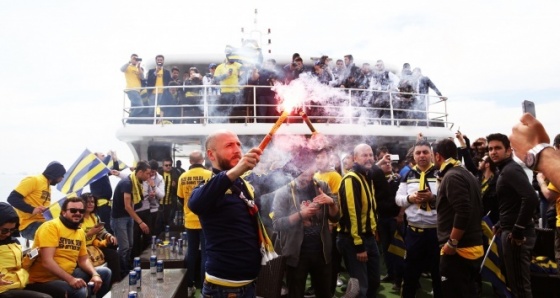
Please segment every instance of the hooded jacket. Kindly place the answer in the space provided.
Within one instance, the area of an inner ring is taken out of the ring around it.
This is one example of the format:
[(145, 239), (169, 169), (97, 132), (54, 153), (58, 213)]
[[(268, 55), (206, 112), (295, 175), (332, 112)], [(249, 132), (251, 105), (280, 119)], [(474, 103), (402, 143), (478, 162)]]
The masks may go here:
[(66, 170), (63, 165), (56, 161), (54, 161), (50, 163), (49, 164), (43, 172), (42, 174), (51, 182), (55, 180), (64, 176), (66, 172)]

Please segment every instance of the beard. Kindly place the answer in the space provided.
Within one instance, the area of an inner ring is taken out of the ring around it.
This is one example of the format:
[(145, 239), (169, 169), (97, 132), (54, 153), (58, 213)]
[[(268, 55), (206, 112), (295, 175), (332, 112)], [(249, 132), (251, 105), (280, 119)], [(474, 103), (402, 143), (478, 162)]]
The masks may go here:
[[(230, 160), (225, 159), (218, 155), (216, 158), (218, 163), (219, 169), (223, 171), (227, 171), (234, 167), (238, 162), (241, 158), (241, 156), (235, 156)], [(234, 161), (235, 159), (235, 163)]]

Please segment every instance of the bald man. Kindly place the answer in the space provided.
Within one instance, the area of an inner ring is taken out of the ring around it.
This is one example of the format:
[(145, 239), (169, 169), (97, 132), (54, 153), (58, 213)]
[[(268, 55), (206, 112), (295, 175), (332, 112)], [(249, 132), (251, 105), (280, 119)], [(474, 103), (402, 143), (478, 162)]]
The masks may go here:
[(337, 242), (337, 246), (345, 261), (350, 277), (358, 279), (359, 283), (359, 297), (375, 297), (380, 284), (380, 257), (375, 237), (377, 227), (376, 214), (376, 205), (374, 195), (373, 182), (368, 174), (375, 164), (373, 151), (370, 145), (360, 144), (354, 148), (353, 156), (354, 164), (352, 168), (343, 178), (339, 191), (340, 210), (342, 215), (339, 223), (340, 227)]
[(194, 189), (188, 203), (188, 207), (199, 216), (206, 242), (205, 280), (202, 291), (203, 297), (224, 297), (234, 294), (238, 297), (256, 297), (255, 290), (255, 282), (261, 266), (261, 257), (257, 217), (258, 211), (254, 202), (253, 189), (247, 182), (240, 178), (245, 172), (254, 168), (259, 161), (262, 151), (258, 148), (253, 148), (244, 154), (241, 147), (241, 143), (236, 134), (230, 131), (223, 130), (210, 134), (205, 142), (206, 154), (212, 163), (213, 171), (213, 177), (202, 186)]

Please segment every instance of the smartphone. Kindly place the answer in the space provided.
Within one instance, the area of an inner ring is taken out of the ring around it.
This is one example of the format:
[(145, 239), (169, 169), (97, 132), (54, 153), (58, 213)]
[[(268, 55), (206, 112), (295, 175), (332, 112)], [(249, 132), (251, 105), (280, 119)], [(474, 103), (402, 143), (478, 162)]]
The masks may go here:
[(428, 190), (429, 189), (426, 189), (422, 190), (418, 190), (418, 192), (423, 193), (423, 192), (427, 192)]
[(396, 162), (397, 162), (401, 159), (400, 158), (398, 154), (391, 154), (390, 157), (391, 161)]
[(26, 255), (31, 259), (33, 259), (37, 257), (39, 253), (39, 252), (38, 248), (34, 248), (27, 251)]
[(526, 100), (525, 99), (522, 103), (523, 113), (529, 113), (534, 117), (536, 118), (536, 113), (535, 106), (534, 102)]

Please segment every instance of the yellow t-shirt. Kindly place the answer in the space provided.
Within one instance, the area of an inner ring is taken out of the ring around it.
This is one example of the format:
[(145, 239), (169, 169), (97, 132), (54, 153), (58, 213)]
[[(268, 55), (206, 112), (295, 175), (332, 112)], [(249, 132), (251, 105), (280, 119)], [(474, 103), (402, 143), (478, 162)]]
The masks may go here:
[[(52, 247), (56, 248), (54, 256), (54, 260), (67, 274), (72, 274), (77, 265), (77, 261), (79, 257), (87, 255), (85, 232), (81, 229), (74, 230), (65, 227), (59, 218), (51, 220), (41, 225), (36, 234), (34, 240), (34, 246), (39, 248)], [(40, 252), (38, 258), (29, 269), (29, 283), (52, 281), (60, 278), (43, 267)]]
[(239, 71), (242, 66), (239, 62), (235, 62), (231, 64), (227, 63), (223, 63), (217, 66), (214, 75), (216, 77), (223, 75), (229, 74), (230, 68), (232, 71), (232, 75), (221, 81), (220, 84), (222, 86), (236, 86), (234, 87), (222, 87), (221, 90), (222, 93), (236, 93), (240, 91), (240, 87), (236, 87), (239, 85)]
[(212, 175), (212, 172), (202, 167), (195, 167), (190, 169), (184, 173), (179, 177), (179, 184), (177, 190), (177, 195), (184, 199), (184, 205), (185, 227), (189, 229), (201, 229), (201, 225), (198, 216), (194, 213), (188, 208), (188, 201), (193, 189), (197, 186), (203, 181), (206, 181), (210, 179)]
[[(23, 179), (15, 189), (20, 194), (24, 197), (24, 202), (34, 207), (42, 206), (49, 207), (51, 203), (51, 194), (49, 182), (44, 175), (41, 174), (36, 176), (30, 176)], [(45, 219), (41, 213), (34, 215), (30, 213), (26, 213), (16, 208), (15, 208), (20, 220), (19, 230), (23, 230), (31, 223), (36, 221), (45, 222)]]
[(141, 82), (139, 78), (139, 70), (137, 66), (132, 65), (128, 65), (124, 73), (126, 82), (126, 88), (140, 88), (141, 86)]
[(314, 178), (325, 182), (328, 184), (330, 189), (333, 194), (338, 195), (338, 192), (341, 184), (342, 178), (342, 176), (337, 172), (333, 170), (326, 172), (318, 172), (314, 174)]
[(156, 70), (156, 76), (155, 87), (157, 87), (157, 93), (159, 94), (163, 93), (164, 89), (163, 90), (164, 85), (163, 76), (163, 68), (158, 71)]
[(1, 278), (4, 280), (13, 282), (12, 284), (6, 285), (0, 285), (0, 293), (13, 289), (23, 289), (26, 285), (28, 281), (29, 275), (27, 271), (22, 268), (22, 250), (20, 245), (15, 243), (4, 245), (0, 245), (0, 273), (5, 275)]
[(93, 241), (96, 237), (98, 235), (93, 235), (90, 237), (87, 236), (87, 232), (93, 228), (97, 225), (97, 218), (95, 215), (91, 215), (87, 217), (84, 217), (84, 220), (81, 226), (81, 228), (84, 232), (86, 236), (86, 245), (88, 246), (93, 245)]
[[(556, 206), (555, 204), (557, 214), (557, 218), (556, 227), (560, 227), (560, 197), (556, 199)], [(547, 188), (551, 191), (555, 192), (560, 194), (560, 190), (559, 190), (551, 183), (549, 183)]]

